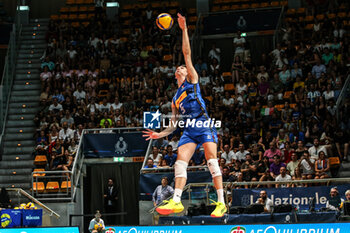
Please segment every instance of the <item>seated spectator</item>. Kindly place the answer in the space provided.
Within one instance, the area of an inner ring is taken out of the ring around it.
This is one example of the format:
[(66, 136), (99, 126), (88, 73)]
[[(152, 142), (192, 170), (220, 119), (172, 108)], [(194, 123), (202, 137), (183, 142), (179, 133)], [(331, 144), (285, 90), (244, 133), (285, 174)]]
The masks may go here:
[(226, 163), (226, 165), (231, 166), (232, 166), (233, 163), (235, 158), (235, 154), (232, 149), (231, 151), (228, 144), (224, 145), (223, 151), (221, 155), (221, 158), (225, 159)]
[(247, 154), (246, 157), (246, 161), (242, 164), (241, 171), (243, 175), (243, 180), (246, 181), (251, 181), (254, 177), (256, 180), (258, 176), (257, 169), (257, 162), (254, 162), (250, 154)]
[(64, 149), (60, 144), (59, 140), (56, 141), (56, 146), (55, 146), (52, 148), (50, 164), (50, 170), (62, 170), (63, 168), (64, 163), (65, 165)]
[(302, 172), (302, 176), (303, 180), (307, 179), (311, 179), (313, 178), (315, 173), (314, 169), (315, 167), (314, 162), (315, 164), (315, 160), (311, 158), (310, 154), (306, 151), (305, 151), (303, 155), (300, 159), (299, 162), (298, 167), (301, 168)]
[(243, 163), (245, 160), (246, 162), (246, 155), (249, 154), (249, 151), (245, 150), (245, 147), (243, 143), (240, 143), (238, 149), (238, 150), (234, 155), (233, 159), (236, 160), (237, 160)]
[(315, 138), (313, 142), (313, 146), (308, 149), (308, 151), (312, 159), (317, 160), (319, 157), (319, 153), (320, 151), (324, 152), (325, 156), (327, 156), (327, 151), (325, 147), (320, 145), (319, 143), (319, 139), (317, 138)]
[(293, 179), (295, 176), (295, 170), (298, 166), (299, 163), (297, 155), (295, 152), (292, 152), (291, 156), (291, 160), (287, 165), (287, 172)]
[(297, 148), (295, 150), (296, 156), (297, 154), (298, 159), (302, 157), (304, 152), (308, 149), (304, 146), (304, 145), (303, 141), (298, 141), (297, 144)]
[(195, 166), (204, 166), (206, 163), (204, 152), (205, 151), (200, 150), (200, 148), (197, 148), (195, 152), (192, 157), (193, 162)]
[(74, 119), (72, 118), (69, 110), (65, 110), (65, 115), (61, 120), (60, 122), (62, 126), (65, 122), (67, 123), (69, 127), (73, 127), (72, 126), (74, 123)]
[(265, 151), (264, 156), (268, 158), (270, 163), (273, 163), (274, 162), (274, 158), (276, 154), (279, 158), (280, 156), (281, 158), (282, 154), (280, 150), (276, 148), (276, 143), (274, 142), (270, 142), (269, 145), (270, 148), (269, 149)]
[(327, 209), (332, 210), (339, 211), (340, 209), (341, 203), (345, 200), (340, 197), (338, 189), (336, 187), (332, 187), (330, 191), (330, 196), (327, 201), (326, 203), (326, 207)]
[(280, 156), (276, 155), (275, 154), (273, 163), (271, 163), (270, 168), (270, 174), (273, 179), (277, 179), (276, 178), (280, 173), (280, 168), (282, 167), (286, 167), (286, 165), (280, 161)]
[(301, 131), (298, 131), (296, 127), (296, 126), (293, 125), (291, 128), (289, 135), (289, 142), (292, 143), (292, 144), (297, 142), (300, 141), (304, 142), (305, 138), (305, 134)]
[[(64, 159), (63, 159), (66, 163), (62, 165), (62, 170), (67, 171), (71, 171), (73, 166), (74, 161), (74, 157), (73, 156), (69, 151), (70, 150), (65, 150), (64, 155)], [(66, 173), (66, 177), (67, 176), (69, 180), (70, 178), (70, 173)]]
[(225, 167), (227, 166), (223, 167), (222, 172), (222, 176), (223, 182), (235, 182), (237, 179), (237, 177), (232, 175), (230, 172), (230, 171), (229, 167)]
[(157, 167), (154, 163), (153, 159), (152, 158), (148, 158), (147, 161), (147, 162), (144, 168), (156, 168)]
[(59, 101), (58, 100), (57, 98), (53, 98), (53, 103), (50, 105), (49, 110), (50, 111), (54, 113), (55, 114), (56, 114), (61, 111), (63, 111), (63, 108), (61, 104), (57, 102)]
[(169, 143), (168, 140), (167, 140), (164, 138), (160, 138), (156, 140), (153, 140), (152, 145), (152, 146), (156, 146), (158, 149), (162, 149), (167, 147)]
[(294, 150), (291, 146), (288, 140), (286, 143), (285, 141), (284, 148), (282, 150), (282, 158), (281, 156), (282, 162), (283, 162), (287, 164), (288, 163), (291, 161), (291, 156), (294, 151)]
[(171, 145), (173, 149), (173, 151), (177, 151), (179, 142), (179, 138), (178, 135), (174, 134), (169, 143), (169, 145)]
[(322, 179), (329, 178), (330, 176), (330, 165), (329, 161), (325, 156), (325, 155), (324, 151), (319, 151), (318, 154), (318, 158), (315, 163), (315, 179)]
[(36, 143), (37, 141), (37, 146), (41, 146), (41, 147), (46, 149), (47, 145), (49, 144), (48, 139), (45, 134), (45, 131), (43, 130), (40, 131), (40, 136), (38, 137)]
[(70, 142), (74, 137), (74, 131), (68, 127), (68, 123), (66, 122), (65, 121), (62, 125), (62, 129), (59, 132), (59, 139), (66, 143), (70, 143)]
[(170, 145), (168, 145), (167, 148), (167, 154), (162, 158), (167, 161), (165, 162), (171, 167), (175, 164), (177, 157), (177, 153), (176, 155), (173, 151), (173, 147)]
[(162, 155), (163, 154), (159, 153), (159, 151), (158, 147), (154, 146), (153, 147), (152, 153), (149, 155), (150, 159), (151, 157), (153, 161), (155, 166), (157, 166), (160, 162), (162, 159)]
[[(292, 180), (291, 176), (287, 174), (286, 169), (285, 167), (281, 167), (280, 169), (280, 173), (275, 179), (275, 181), (290, 181)], [(276, 188), (280, 187), (284, 188), (286, 187), (290, 187), (290, 186), (289, 182), (288, 184), (276, 184)]]
[(158, 165), (157, 167), (164, 168), (170, 168), (170, 166), (168, 165), (166, 160), (164, 159), (162, 159)]
[(268, 198), (267, 193), (265, 190), (261, 190), (263, 191), (260, 191), (260, 197), (258, 199), (255, 203), (264, 205), (264, 212), (271, 212), (272, 210), (273, 204), (272, 200)]

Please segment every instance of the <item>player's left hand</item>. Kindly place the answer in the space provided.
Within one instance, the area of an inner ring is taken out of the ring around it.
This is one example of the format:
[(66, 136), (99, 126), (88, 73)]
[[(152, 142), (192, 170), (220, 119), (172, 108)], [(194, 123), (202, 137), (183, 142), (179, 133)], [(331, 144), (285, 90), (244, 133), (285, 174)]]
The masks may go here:
[(145, 134), (141, 135), (144, 137), (147, 137), (146, 140), (147, 141), (151, 139), (158, 139), (159, 137), (159, 133), (153, 131), (149, 129), (145, 129), (148, 131), (141, 131)]
[(187, 25), (186, 27), (186, 18), (179, 13), (177, 14), (178, 18), (178, 22), (179, 26), (182, 30), (186, 29)]

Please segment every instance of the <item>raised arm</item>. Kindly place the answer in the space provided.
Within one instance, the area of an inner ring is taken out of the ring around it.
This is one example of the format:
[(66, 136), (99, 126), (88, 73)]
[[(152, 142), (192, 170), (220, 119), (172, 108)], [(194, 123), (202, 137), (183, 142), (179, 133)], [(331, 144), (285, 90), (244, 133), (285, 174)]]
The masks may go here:
[(182, 32), (182, 49), (188, 73), (188, 78), (191, 83), (197, 83), (198, 81), (198, 75), (192, 63), (191, 52), (190, 44), (189, 40), (187, 27), (186, 22), (186, 18), (180, 14), (178, 12), (178, 19), (179, 27), (181, 28)]
[(170, 126), (168, 127), (164, 130), (158, 133), (151, 130), (147, 129), (147, 131), (141, 131), (145, 134), (142, 136), (147, 138), (146, 139), (147, 141), (151, 139), (157, 139), (168, 136), (170, 134), (174, 131), (175, 131), (177, 127), (176, 127), (175, 123), (176, 123), (178, 118), (177, 116), (178, 112), (174, 104), (172, 102), (172, 113)]

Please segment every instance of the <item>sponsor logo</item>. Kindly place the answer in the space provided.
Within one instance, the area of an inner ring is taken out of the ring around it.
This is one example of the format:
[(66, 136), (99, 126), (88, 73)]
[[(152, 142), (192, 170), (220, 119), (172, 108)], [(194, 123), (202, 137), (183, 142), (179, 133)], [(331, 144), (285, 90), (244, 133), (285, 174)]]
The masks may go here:
[(116, 233), (115, 229), (111, 228), (109, 228), (104, 232), (107, 233)]
[(124, 154), (128, 152), (128, 144), (125, 142), (123, 137), (119, 137), (119, 139), (117, 143), (115, 145), (115, 153), (119, 155), (120, 155)]
[(11, 218), (12, 217), (8, 214), (2, 214), (1, 217), (1, 226), (4, 228), (10, 225), (12, 221)]
[(240, 226), (235, 226), (237, 227), (232, 228), (230, 232), (231, 233), (246, 233), (246, 229), (244, 227)]

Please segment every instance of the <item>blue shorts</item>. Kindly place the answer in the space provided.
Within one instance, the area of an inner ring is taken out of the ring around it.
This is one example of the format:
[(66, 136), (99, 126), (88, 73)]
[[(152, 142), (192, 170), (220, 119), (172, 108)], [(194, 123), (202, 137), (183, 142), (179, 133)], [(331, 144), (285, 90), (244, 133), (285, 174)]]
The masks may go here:
[(212, 142), (217, 143), (218, 141), (217, 132), (215, 128), (195, 128), (189, 127), (191, 128), (185, 128), (181, 137), (179, 141), (178, 147), (188, 143), (194, 143), (198, 145), (202, 145), (204, 143), (208, 142)]

